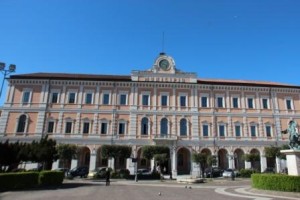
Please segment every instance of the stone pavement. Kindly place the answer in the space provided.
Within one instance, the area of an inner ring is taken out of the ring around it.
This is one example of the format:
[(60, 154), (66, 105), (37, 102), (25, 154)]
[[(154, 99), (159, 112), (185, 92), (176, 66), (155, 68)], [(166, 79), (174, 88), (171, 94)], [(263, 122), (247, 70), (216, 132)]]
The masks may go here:
[(58, 188), (21, 191), (12, 191), (0, 193), (0, 199), (3, 200), (59, 200), (93, 200), (97, 199), (102, 200), (151, 200), (155, 199), (164, 200), (178, 200), (187, 199), (191, 200), (195, 199), (216, 200), (235, 200), (246, 199), (269, 200), (281, 200), (285, 199), (298, 200), (300, 199), (300, 193), (291, 193), (267, 191), (256, 190), (251, 188), (249, 179), (238, 179), (234, 181), (227, 179), (220, 178), (220, 179), (209, 180), (205, 183), (195, 184), (180, 184), (173, 180), (156, 181), (140, 181), (136, 182), (132, 180), (112, 180), (111, 186), (105, 186), (104, 180), (96, 181), (84, 179), (65, 180), (63, 185)]

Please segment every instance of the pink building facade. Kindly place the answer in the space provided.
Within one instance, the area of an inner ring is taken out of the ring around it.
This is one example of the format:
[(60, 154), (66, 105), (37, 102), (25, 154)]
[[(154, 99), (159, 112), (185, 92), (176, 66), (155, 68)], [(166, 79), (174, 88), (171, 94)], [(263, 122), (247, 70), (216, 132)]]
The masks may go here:
[[(199, 168), (191, 159), (193, 152), (204, 152), (217, 156), (218, 166), (222, 168), (233, 168), (237, 169), (255, 167), (263, 172), (268, 166), (270, 161), (265, 157), (264, 147), (288, 144), (288, 136), (281, 133), (292, 119), (297, 121), (300, 116), (300, 87), (277, 83), (250, 81), (198, 79), (195, 73), (183, 72), (177, 69), (173, 58), (162, 52), (154, 61), (153, 66), (146, 71), (132, 71), (129, 76), (44, 73), (39, 73), (12, 75), (9, 79), (9, 84), (0, 122), (0, 140), (21, 141), (30, 141), (39, 139), (43, 135), (47, 135), (60, 143), (69, 143), (78, 145), (82, 152), (77, 160), (72, 160), (70, 167), (85, 165), (89, 166), (90, 170), (103, 166), (109, 166), (115, 168), (126, 168), (133, 172), (135, 166), (130, 159), (121, 159), (115, 162), (101, 158), (101, 146), (107, 144), (132, 145), (133, 157), (138, 157), (137, 168), (154, 168), (154, 162), (142, 159), (141, 147), (145, 145), (165, 145), (169, 147), (170, 151), (169, 171), (175, 176), (179, 174), (198, 175)], [(252, 166), (243, 160), (243, 154), (258, 153), (261, 159)], [(281, 163), (277, 160), (277, 171), (282, 168)], [(60, 162), (56, 162), (53, 167), (58, 167)]]

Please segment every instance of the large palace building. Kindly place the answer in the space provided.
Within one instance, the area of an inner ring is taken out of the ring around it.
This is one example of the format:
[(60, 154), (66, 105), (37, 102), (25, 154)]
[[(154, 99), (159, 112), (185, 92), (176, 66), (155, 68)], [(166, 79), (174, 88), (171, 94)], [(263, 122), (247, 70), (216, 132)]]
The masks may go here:
[[(256, 168), (263, 171), (275, 162), (265, 157), (264, 147), (279, 146), (288, 142), (288, 135), (282, 134), (282, 130), (286, 129), (290, 120), (296, 120), (300, 118), (300, 87), (279, 83), (255, 81), (197, 79), (197, 73), (184, 72), (177, 69), (173, 58), (162, 52), (155, 60), (152, 67), (145, 71), (133, 71), (128, 76), (113, 75), (46, 73), (10, 75), (6, 99), (2, 109), (0, 124), (0, 140), (21, 141), (27, 141), (38, 140), (41, 136), (46, 135), (60, 143), (76, 144), (80, 149), (80, 155), (77, 160), (72, 160), (70, 167), (86, 165), (91, 170), (97, 167), (108, 166), (118, 169), (126, 168), (133, 172), (135, 163), (130, 159), (121, 158), (115, 161), (101, 158), (101, 146), (105, 144), (128, 145), (132, 147), (133, 156), (138, 158), (137, 168), (153, 168), (155, 163), (142, 159), (141, 147), (145, 145), (165, 145), (169, 147), (170, 151), (169, 171), (175, 176), (179, 174), (198, 174), (199, 167), (192, 160), (192, 152), (204, 152), (208, 154), (217, 156), (217, 165), (222, 168)], [(243, 159), (244, 154), (259, 154), (260, 160), (251, 164)], [(278, 171), (283, 163), (277, 161)], [(58, 167), (61, 163), (55, 162), (53, 167)]]

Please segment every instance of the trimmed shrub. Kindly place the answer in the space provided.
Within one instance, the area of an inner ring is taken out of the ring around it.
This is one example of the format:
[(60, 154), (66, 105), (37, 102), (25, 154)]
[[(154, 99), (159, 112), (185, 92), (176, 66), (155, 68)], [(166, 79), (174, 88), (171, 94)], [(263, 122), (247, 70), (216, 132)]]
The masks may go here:
[(252, 169), (242, 169), (238, 172), (240, 172), (240, 177), (246, 178), (250, 178), (251, 176), (251, 174), (256, 173), (257, 173), (257, 171)]
[(292, 176), (280, 174), (253, 174), (251, 175), (252, 183), (252, 187), (260, 189), (271, 190), (283, 191), (294, 192), (300, 192), (300, 176)]
[(44, 186), (57, 186), (62, 184), (64, 177), (64, 172), (58, 171), (41, 171), (39, 175), (39, 180), (38, 178), (39, 185)]
[(6, 173), (0, 174), (0, 190), (7, 190), (18, 189), (33, 188), (38, 186), (38, 182), (39, 174), (38, 172), (20, 172), (18, 173)]

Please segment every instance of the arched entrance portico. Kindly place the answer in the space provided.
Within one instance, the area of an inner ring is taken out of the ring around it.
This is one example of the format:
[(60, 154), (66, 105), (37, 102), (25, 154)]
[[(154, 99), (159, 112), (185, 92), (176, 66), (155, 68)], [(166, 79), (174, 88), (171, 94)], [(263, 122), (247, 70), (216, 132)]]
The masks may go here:
[(190, 174), (191, 164), (191, 160), (190, 151), (186, 148), (183, 147), (179, 149), (177, 153), (177, 171), (178, 175), (186, 174)]
[(218, 166), (223, 169), (225, 169), (229, 168), (228, 158), (227, 157), (228, 153), (226, 149), (220, 149), (218, 152)]
[(251, 153), (249, 154), (256, 155), (255, 157), (256, 158), (252, 160), (251, 163), (251, 168), (252, 168), (258, 171), (261, 171), (260, 157), (260, 153), (259, 150), (255, 149), (253, 149), (249, 152)]
[(151, 161), (144, 158), (143, 157), (142, 152), (142, 148), (139, 148), (137, 152), (137, 168), (140, 169), (147, 169), (152, 170), (150, 165), (151, 165)]
[(240, 169), (244, 169), (245, 167), (245, 163), (243, 159), (244, 152), (242, 152), (244, 151), (240, 149), (236, 149), (234, 152), (234, 165), (235, 169), (240, 170)]
[(102, 158), (101, 151), (101, 147), (97, 149), (97, 153), (96, 156), (97, 154), (96, 161), (96, 168), (103, 167), (107, 167), (108, 165), (108, 159), (106, 158)]
[[(212, 155), (212, 153), (210, 149), (206, 148), (204, 149), (202, 149), (201, 152), (202, 153), (207, 155), (208, 157)], [(205, 169), (209, 167), (207, 163), (205, 163), (204, 169)]]
[(90, 149), (87, 147), (81, 147), (79, 148), (78, 159), (78, 167), (85, 166), (89, 167), (90, 161)]

